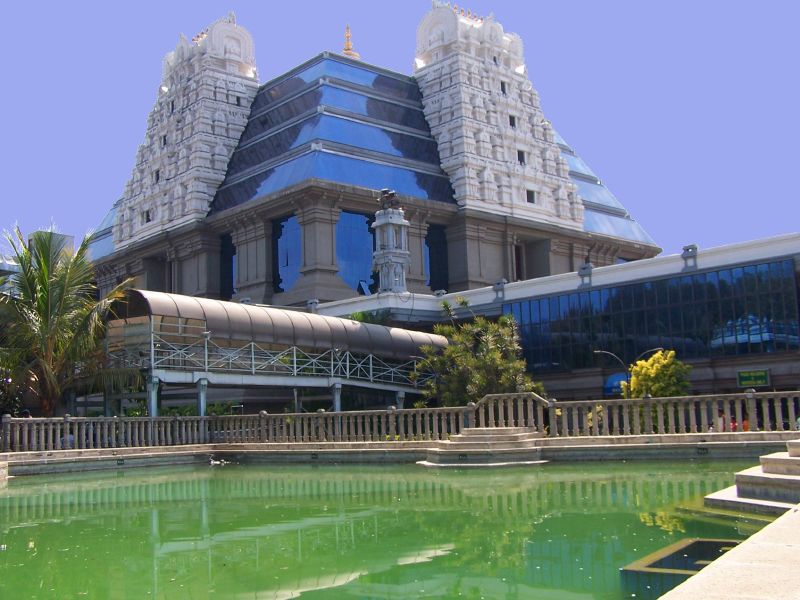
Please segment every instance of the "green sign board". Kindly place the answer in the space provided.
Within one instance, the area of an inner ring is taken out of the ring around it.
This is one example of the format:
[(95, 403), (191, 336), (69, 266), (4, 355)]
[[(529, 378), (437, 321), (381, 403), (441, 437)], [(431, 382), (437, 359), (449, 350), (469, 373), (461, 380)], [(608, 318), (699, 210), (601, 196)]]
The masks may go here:
[(770, 386), (770, 376), (769, 369), (762, 369), (760, 370), (737, 371), (738, 387), (745, 388)]

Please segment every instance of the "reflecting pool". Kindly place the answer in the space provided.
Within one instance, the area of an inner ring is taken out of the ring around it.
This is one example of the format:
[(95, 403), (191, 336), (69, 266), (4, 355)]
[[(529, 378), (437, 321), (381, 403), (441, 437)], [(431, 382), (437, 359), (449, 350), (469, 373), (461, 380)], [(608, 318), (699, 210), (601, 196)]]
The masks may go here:
[(129, 470), (97, 475), (13, 478), (0, 493), (0, 598), (95, 598), (102, 599), (175, 598), (306, 599), (335, 598), (392, 599), (415, 598), (470, 598), (615, 599), (623, 597), (618, 569), (652, 552), (686, 537), (743, 539), (762, 525), (748, 520), (713, 516), (702, 511), (702, 495), (732, 484), (734, 473), (752, 462), (668, 462), (559, 465), (496, 471), (433, 471), (414, 466), (300, 466), (274, 467), (229, 465), (198, 468)]

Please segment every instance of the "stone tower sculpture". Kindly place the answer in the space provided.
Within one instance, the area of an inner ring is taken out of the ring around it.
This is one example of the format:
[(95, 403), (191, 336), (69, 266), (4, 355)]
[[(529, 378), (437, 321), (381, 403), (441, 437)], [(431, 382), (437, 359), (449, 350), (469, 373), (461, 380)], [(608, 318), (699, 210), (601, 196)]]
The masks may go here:
[(250, 106), (258, 88), (253, 42), (249, 32), (237, 24), (232, 12), (228, 17), (218, 20), (190, 41), (181, 36), (176, 49), (165, 56), (161, 81), (154, 106), (148, 118), (145, 140), (139, 147), (133, 172), (117, 205), (116, 217), (113, 229), (116, 248), (119, 249), (153, 235), (204, 219), (217, 189), (224, 178), (228, 163), (247, 122)]
[(384, 188), (378, 201), (382, 208), (375, 213), (375, 220), (371, 227), (375, 230), (375, 249), (373, 253), (373, 269), (379, 272), (379, 285), (378, 292), (407, 292), (406, 277), (411, 261), (408, 245), (408, 234), (409, 222), (404, 218), (404, 213), (394, 192)]
[(583, 205), (569, 176), (569, 167), (561, 155), (549, 122), (544, 118), (537, 93), (528, 78), (524, 61), (522, 41), (518, 35), (506, 32), (491, 16), (484, 18), (445, 3), (434, 0), (433, 8), (423, 19), (418, 28), (414, 69), (423, 97), (424, 112), (438, 145), (442, 167), (452, 180), (457, 203), (464, 208), (519, 218), (576, 230), (582, 230)]

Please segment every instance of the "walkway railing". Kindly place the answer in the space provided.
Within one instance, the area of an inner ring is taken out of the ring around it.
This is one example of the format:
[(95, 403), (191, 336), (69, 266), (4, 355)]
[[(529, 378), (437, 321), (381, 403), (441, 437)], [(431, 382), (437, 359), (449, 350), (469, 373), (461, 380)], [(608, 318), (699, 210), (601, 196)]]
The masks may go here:
[(3, 415), (2, 451), (37, 451), (224, 443), (379, 442), (438, 441), (459, 433), (465, 427), (525, 427), (542, 431), (551, 437), (606, 436), (762, 431), (772, 432), (797, 431), (800, 414), (800, 392), (767, 392), (752, 394), (738, 394), (621, 400), (552, 401), (532, 393), (487, 395), (477, 403), (462, 407), (287, 414), (193, 417), (113, 417), (13, 418)]
[(169, 328), (163, 323), (158, 330), (151, 330), (147, 338), (139, 337), (130, 342), (110, 344), (107, 351), (111, 366), (165, 371), (230, 373), (239, 375), (338, 378), (355, 382), (375, 383), (420, 388), (433, 375), (417, 371), (416, 360), (389, 361), (372, 354), (363, 354), (335, 349), (315, 353), (296, 346), (279, 349), (265, 347), (254, 342), (239, 342), (226, 340), (224, 346), (201, 334), (203, 328), (183, 326), (180, 333), (162, 330)]

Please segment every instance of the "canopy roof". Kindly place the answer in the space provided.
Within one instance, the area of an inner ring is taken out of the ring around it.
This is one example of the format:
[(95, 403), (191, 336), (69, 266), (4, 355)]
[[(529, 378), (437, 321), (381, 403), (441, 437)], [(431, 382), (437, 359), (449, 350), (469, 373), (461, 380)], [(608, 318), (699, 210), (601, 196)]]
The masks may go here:
[(427, 345), (442, 348), (448, 343), (446, 338), (439, 335), (367, 323), (263, 305), (252, 305), (145, 290), (127, 290), (127, 301), (115, 311), (119, 318), (154, 316), (190, 319), (203, 321), (211, 339), (228, 339), (299, 347), (323, 351), (333, 349), (406, 360), (421, 354), (420, 346)]

